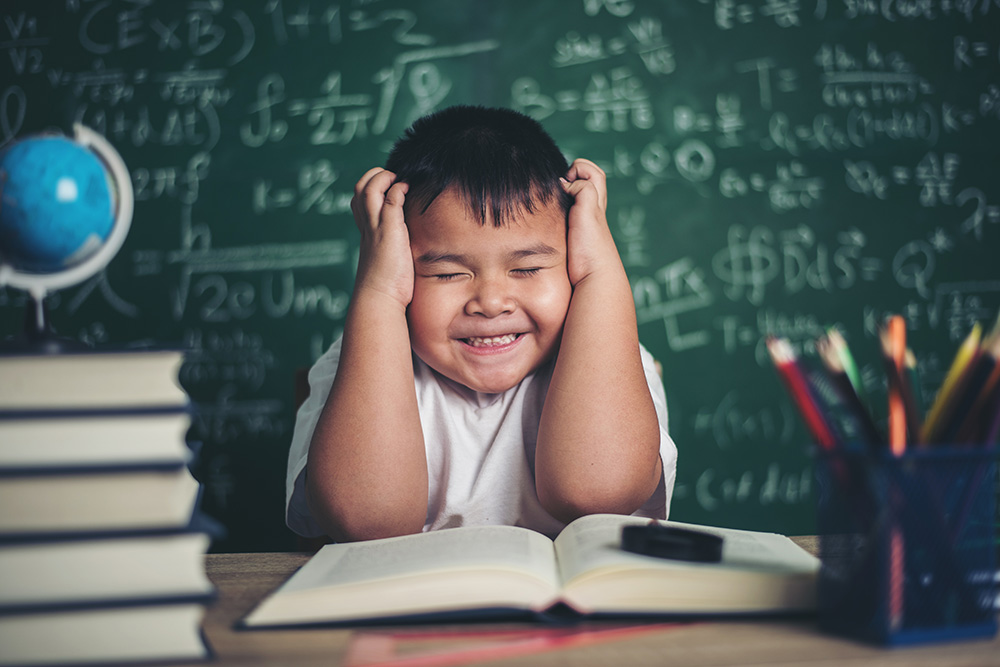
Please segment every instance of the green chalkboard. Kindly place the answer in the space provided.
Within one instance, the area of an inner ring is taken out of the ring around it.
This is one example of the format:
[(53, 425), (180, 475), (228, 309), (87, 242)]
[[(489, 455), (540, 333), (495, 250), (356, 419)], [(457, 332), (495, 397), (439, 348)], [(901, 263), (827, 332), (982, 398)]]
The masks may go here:
[[(295, 544), (282, 522), (285, 459), (293, 422), (295, 370), (308, 366), (340, 332), (352, 284), (357, 238), (348, 206), (354, 183), (367, 168), (381, 163), (394, 140), (415, 117), (453, 103), (513, 106), (541, 120), (570, 158), (589, 157), (609, 173), (609, 221), (634, 286), (641, 339), (661, 362), (680, 459), (673, 518), (798, 534), (813, 530), (813, 494), (808, 439), (762, 350), (766, 333), (784, 334), (809, 357), (816, 334), (836, 323), (847, 333), (877, 407), (885, 394), (874, 334), (887, 311), (905, 315), (926, 394), (939, 383), (956, 344), (974, 321), (992, 320), (1000, 303), (1000, 6), (993, 0), (606, 0), (473, 2), (358, 0), (278, 0), (232, 1), (6, 0), (0, 14), (0, 141), (81, 122), (106, 135), (129, 165), (137, 198), (133, 227), (122, 251), (103, 274), (50, 300), (58, 332), (100, 344), (149, 340), (186, 346), (192, 351), (182, 379), (199, 408), (191, 437), (204, 443), (198, 474), (206, 489), (204, 508), (230, 528), (216, 550), (271, 550)], [(2, 335), (19, 329), (24, 296), (0, 289)]]

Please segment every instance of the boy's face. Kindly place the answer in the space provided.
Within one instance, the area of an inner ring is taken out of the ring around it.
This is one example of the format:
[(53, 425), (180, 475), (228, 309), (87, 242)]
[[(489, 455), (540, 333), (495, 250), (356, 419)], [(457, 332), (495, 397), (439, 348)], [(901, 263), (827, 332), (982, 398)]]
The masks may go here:
[(499, 393), (513, 387), (555, 353), (558, 346), (571, 295), (567, 269), (565, 213), (555, 201), (532, 214), (526, 214), (505, 227), (494, 227), (491, 220), (482, 226), (456, 192), (450, 188), (437, 197), (424, 213), (413, 212), (406, 215), (415, 270), (414, 295), (407, 311), (412, 349), (421, 359), (439, 373), (474, 390), (487, 393)]

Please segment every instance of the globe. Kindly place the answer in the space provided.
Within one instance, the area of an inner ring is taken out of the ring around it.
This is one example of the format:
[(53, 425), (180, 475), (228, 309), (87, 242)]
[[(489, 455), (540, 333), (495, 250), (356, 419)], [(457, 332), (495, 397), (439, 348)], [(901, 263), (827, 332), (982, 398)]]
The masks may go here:
[(0, 249), (5, 261), (17, 269), (33, 272), (52, 273), (79, 263), (95, 253), (107, 239), (113, 227), (115, 216), (111, 185), (103, 164), (97, 155), (82, 145), (62, 136), (44, 136), (17, 141), (0, 156)]
[(20, 139), (0, 152), (0, 288), (11, 287), (27, 291), (31, 304), (25, 318), (25, 341), (16, 340), (6, 347), (56, 353), (68, 348), (69, 343), (54, 336), (46, 314), (45, 297), (49, 292), (81, 282), (103, 270), (120, 249), (131, 224), (134, 201), (129, 173), (117, 151), (99, 133), (76, 123), (73, 136), (41, 135)]
[(79, 282), (102, 270), (118, 251), (131, 223), (133, 204), (130, 176), (119, 155), (103, 137), (83, 125), (75, 125), (73, 137), (51, 134), (26, 137), (13, 143), (0, 153), (0, 286), (8, 285), (29, 291), (34, 299), (41, 299), (49, 291)]

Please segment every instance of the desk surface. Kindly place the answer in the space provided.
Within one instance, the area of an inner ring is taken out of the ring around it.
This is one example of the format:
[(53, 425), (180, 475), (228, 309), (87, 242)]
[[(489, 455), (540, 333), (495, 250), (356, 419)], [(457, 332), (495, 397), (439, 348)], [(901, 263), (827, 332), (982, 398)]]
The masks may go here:
[[(934, 645), (920, 648), (884, 649), (820, 634), (812, 620), (800, 620), (758, 620), (665, 624), (628, 635), (596, 642), (594, 633), (574, 639), (557, 650), (516, 655), (516, 650), (488, 661), (489, 666), (520, 665), (723, 665), (927, 665), (1000, 665), (1000, 639)], [(416, 653), (458, 644), (453, 633), (467, 634), (465, 645), (483, 642), (483, 632), (534, 630), (524, 624), (353, 629), (312, 628), (283, 630), (234, 630), (234, 623), (310, 558), (307, 553), (256, 553), (252, 554), (211, 554), (206, 557), (207, 573), (218, 589), (218, 599), (207, 611), (204, 627), (206, 637), (217, 657), (213, 665), (341, 665), (347, 667), (381, 664), (432, 667), (436, 664), (475, 664), (477, 659), (454, 662), (415, 659)], [(808, 550), (815, 552), (815, 538), (793, 538)], [(410, 658), (395, 663), (373, 661), (378, 655)], [(609, 631), (608, 624), (591, 623), (582, 630)]]

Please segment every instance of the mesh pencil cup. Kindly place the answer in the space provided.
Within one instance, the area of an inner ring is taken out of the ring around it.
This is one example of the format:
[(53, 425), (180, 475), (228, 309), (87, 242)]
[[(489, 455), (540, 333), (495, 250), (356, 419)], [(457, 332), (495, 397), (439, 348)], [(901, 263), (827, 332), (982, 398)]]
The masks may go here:
[(888, 452), (873, 454), (850, 450), (821, 454), (816, 461), (821, 568), (818, 593), (820, 626), (824, 631), (890, 646), (987, 637), (997, 633), (996, 527), (995, 523), (996, 449), (939, 447), (910, 452), (896, 458)]

